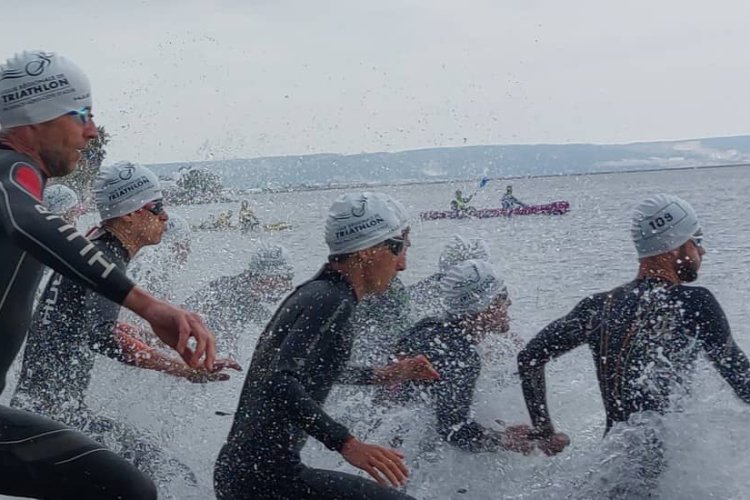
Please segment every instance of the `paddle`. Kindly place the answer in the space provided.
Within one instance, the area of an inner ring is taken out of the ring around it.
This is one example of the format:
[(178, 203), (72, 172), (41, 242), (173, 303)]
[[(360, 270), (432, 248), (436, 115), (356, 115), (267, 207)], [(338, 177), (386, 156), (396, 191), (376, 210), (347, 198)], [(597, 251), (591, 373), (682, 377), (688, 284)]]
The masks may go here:
[(485, 176), (480, 181), (479, 186), (471, 196), (469, 199), (473, 199), (478, 193), (482, 188), (488, 184), (490, 179), (489, 178)]

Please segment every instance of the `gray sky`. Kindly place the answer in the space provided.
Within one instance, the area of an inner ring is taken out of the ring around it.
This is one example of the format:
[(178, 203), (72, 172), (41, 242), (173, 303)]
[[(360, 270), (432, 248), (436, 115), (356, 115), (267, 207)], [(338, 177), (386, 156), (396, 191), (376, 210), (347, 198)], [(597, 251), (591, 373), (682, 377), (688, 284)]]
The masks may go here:
[(746, 100), (750, 85), (748, 3), (740, 1), (631, 0), (627, 2), (602, 1), (476, 0), (287, 0), (81, 1), (36, 0), (16, 3), (12, 13), (6, 9), (0, 37), (1, 59), (20, 49), (45, 49), (65, 54), (85, 69), (93, 83), (96, 119), (113, 134), (109, 159), (157, 162), (328, 152), (351, 153), (479, 144), (623, 142), (744, 134), (750, 131)]

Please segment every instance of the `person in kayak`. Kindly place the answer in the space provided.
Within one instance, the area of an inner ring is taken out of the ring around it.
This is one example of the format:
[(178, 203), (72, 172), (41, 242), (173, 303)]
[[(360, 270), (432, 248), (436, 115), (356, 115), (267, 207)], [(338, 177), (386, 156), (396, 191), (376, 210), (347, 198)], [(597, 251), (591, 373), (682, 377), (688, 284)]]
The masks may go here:
[(458, 212), (465, 213), (473, 210), (473, 207), (469, 206), (469, 204), (475, 195), (471, 195), (468, 197), (464, 197), (461, 190), (456, 190), (455, 194), (455, 198), (451, 202), (451, 209)]
[[(567, 315), (551, 323), (535, 336), (517, 356), (524, 396), (534, 429), (533, 433), (546, 453), (554, 454), (563, 450), (568, 441), (555, 433), (546, 399), (545, 366), (551, 360), (583, 344), (588, 344), (593, 356), (606, 415), (606, 433), (616, 425), (633, 424), (642, 421), (651, 426), (649, 418), (672, 410), (682, 395), (689, 394), (689, 381), (699, 354), (705, 354), (743, 402), (750, 403), (750, 362), (733, 339), (726, 316), (713, 294), (707, 288), (684, 285), (696, 280), (704, 256), (703, 235), (695, 211), (684, 199), (668, 194), (659, 194), (643, 200), (634, 211), (631, 233), (639, 258), (639, 269), (635, 280), (609, 291), (585, 298)], [(637, 481), (647, 490), (652, 489), (664, 465), (660, 439), (651, 435), (643, 460), (638, 459)]]
[(505, 210), (511, 210), (517, 207), (526, 207), (527, 205), (516, 198), (513, 194), (513, 188), (511, 184), (506, 187), (506, 193), (502, 196), (501, 201), (501, 207)]
[[(324, 411), (323, 406), (334, 383), (387, 384), (413, 379), (433, 379), (438, 375), (424, 357), (406, 359), (379, 369), (346, 367), (353, 340), (350, 319), (360, 300), (366, 296), (385, 292), (392, 280), (406, 265), (407, 236), (396, 204), (388, 195), (366, 192), (342, 195), (333, 203), (326, 221), (326, 241), (329, 247), (329, 262), (311, 279), (300, 285), (282, 303), (258, 340), (229, 435), (215, 466), (215, 489), (219, 500), (243, 499), (247, 498), (285, 500), (324, 498), (351, 499), (406, 499), (410, 497), (385, 485), (402, 486), (408, 473), (399, 452), (359, 441)], [(371, 475), (378, 483), (347, 473), (311, 468), (301, 462), (300, 453), (308, 434), (340, 453), (349, 463)]]

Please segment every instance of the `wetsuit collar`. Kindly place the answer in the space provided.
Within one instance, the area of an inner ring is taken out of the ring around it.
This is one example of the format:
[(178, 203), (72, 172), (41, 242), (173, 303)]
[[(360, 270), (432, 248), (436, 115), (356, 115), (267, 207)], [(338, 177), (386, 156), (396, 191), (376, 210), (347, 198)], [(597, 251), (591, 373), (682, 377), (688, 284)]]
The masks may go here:
[(679, 284), (675, 283), (667, 278), (660, 276), (655, 275), (651, 276), (647, 276), (641, 277), (636, 278), (635, 283), (645, 283), (657, 285), (666, 285), (666, 287), (678, 286)]
[(359, 303), (355, 290), (351, 283), (344, 274), (334, 269), (328, 264), (326, 263), (311, 280), (328, 280), (337, 283), (343, 283), (350, 292), (355, 303)]
[(127, 264), (130, 262), (131, 258), (130, 253), (121, 240), (113, 233), (106, 228), (96, 228), (89, 232), (87, 236), (90, 240), (96, 240), (112, 244), (114, 250), (118, 253), (120, 258)]

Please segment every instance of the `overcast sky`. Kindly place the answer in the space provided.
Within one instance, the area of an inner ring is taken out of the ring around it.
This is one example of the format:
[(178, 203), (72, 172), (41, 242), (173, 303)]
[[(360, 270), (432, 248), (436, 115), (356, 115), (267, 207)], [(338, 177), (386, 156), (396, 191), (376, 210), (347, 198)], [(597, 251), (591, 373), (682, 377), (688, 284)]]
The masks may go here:
[(0, 41), (3, 60), (17, 50), (38, 48), (62, 53), (82, 66), (93, 82), (96, 119), (112, 133), (109, 160), (128, 159), (145, 163), (327, 152), (350, 153), (480, 144), (624, 142), (745, 134), (749, 132), (750, 48), (749, 3), (740, 1), (631, 0), (627, 2), (536, 0), (229, 0), (129, 1), (32, 0), (4, 10)]

